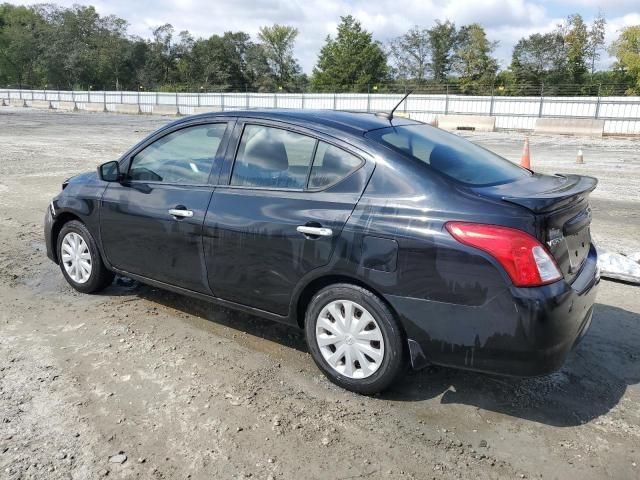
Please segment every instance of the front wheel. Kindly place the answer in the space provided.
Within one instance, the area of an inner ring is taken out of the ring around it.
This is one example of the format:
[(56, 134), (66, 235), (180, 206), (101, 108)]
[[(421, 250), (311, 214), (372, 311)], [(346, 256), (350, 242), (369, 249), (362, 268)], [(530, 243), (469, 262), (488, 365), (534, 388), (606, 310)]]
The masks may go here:
[(76, 220), (65, 223), (58, 236), (57, 249), (60, 268), (67, 282), (76, 290), (83, 293), (92, 293), (100, 291), (112, 283), (114, 274), (107, 269), (102, 261), (96, 242), (84, 224)]
[(305, 329), (307, 344), (313, 358), (317, 365), (332, 382), (350, 391), (367, 395), (377, 393), (387, 388), (396, 378), (404, 363), (403, 348), (403, 337), (398, 324), (388, 307), (374, 294), (363, 288), (348, 284), (338, 284), (321, 289), (312, 299), (307, 309), (305, 321)]

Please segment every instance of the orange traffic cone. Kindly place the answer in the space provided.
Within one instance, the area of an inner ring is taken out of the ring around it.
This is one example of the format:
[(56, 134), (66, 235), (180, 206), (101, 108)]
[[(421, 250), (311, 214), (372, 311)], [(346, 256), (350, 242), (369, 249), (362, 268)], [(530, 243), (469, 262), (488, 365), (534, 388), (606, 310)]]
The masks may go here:
[(530, 154), (529, 147), (529, 138), (525, 137), (524, 145), (520, 164), (521, 166), (530, 170), (531, 170)]

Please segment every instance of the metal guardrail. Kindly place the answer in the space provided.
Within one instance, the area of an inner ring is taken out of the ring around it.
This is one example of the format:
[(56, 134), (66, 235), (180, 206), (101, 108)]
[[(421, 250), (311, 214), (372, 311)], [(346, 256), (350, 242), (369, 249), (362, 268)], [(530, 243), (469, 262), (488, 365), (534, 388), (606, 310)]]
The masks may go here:
[[(388, 111), (402, 98), (402, 94), (372, 93), (229, 93), (224, 92), (210, 93), (95, 91), (68, 91), (0, 89), (0, 98), (21, 102), (48, 101), (55, 108), (62, 102), (72, 102), (80, 109), (86, 109), (87, 103), (95, 107), (102, 103), (104, 111), (118, 111), (119, 106), (137, 106), (139, 113), (152, 113), (160, 107), (175, 107), (176, 113), (186, 115), (202, 111), (218, 111), (259, 108), (285, 108), (326, 109), (360, 111)], [(456, 114), (489, 116), (496, 117), (496, 128), (532, 130), (538, 118), (597, 119), (605, 121), (605, 134), (616, 135), (640, 135), (640, 97), (601, 97), (487, 96), (454, 95), (446, 94), (412, 94), (399, 110), (415, 119), (431, 122), (439, 115)]]

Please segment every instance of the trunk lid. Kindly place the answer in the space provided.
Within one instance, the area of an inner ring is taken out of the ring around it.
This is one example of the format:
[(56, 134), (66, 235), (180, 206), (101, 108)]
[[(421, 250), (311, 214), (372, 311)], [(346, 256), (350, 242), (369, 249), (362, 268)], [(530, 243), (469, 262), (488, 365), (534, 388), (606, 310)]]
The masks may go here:
[(577, 175), (548, 175), (534, 174), (530, 177), (501, 185), (473, 189), (479, 194), (521, 206), (531, 211), (536, 217), (536, 236), (549, 250), (555, 259), (565, 279), (570, 282), (575, 278), (588, 255), (591, 243), (590, 226), (592, 215), (589, 203), (589, 194), (597, 187), (597, 178)]

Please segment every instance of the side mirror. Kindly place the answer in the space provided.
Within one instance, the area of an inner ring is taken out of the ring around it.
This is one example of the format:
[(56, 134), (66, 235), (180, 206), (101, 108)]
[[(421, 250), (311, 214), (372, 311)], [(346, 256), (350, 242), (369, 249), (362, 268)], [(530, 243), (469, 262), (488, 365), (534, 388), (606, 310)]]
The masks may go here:
[(119, 166), (119, 162), (115, 161), (111, 161), (103, 164), (98, 167), (98, 174), (100, 179), (104, 181), (111, 182), (117, 182), (122, 180), (122, 176), (120, 172)]

